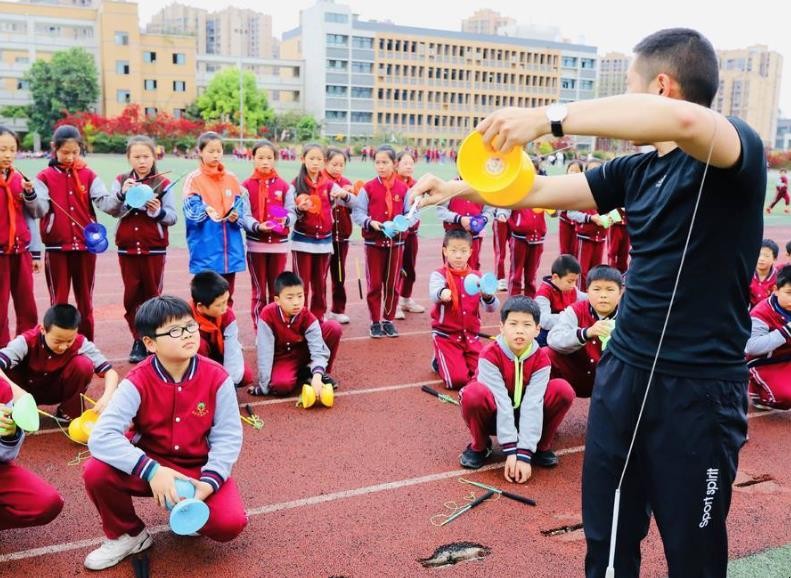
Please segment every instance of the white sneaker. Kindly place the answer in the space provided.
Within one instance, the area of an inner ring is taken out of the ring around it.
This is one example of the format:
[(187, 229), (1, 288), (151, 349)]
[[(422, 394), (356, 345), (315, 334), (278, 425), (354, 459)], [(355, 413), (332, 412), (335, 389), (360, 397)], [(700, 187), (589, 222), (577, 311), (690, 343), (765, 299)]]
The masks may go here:
[(330, 312), (327, 316), (328, 319), (336, 321), (341, 324), (350, 324), (350, 319), (348, 315), (341, 313), (336, 313)]
[(404, 320), (405, 318), (405, 314), (403, 309), (399, 306), (397, 306), (396, 309), (395, 313), (394, 318), (398, 320)]
[(102, 570), (116, 565), (128, 556), (145, 550), (152, 545), (152, 539), (145, 528), (138, 535), (133, 537), (125, 534), (114, 540), (109, 539), (104, 542), (101, 547), (93, 551), (85, 558), (84, 565), (87, 569), (94, 570)]
[(508, 288), (507, 280), (505, 279), (499, 279), (498, 282), (497, 290), (500, 291), (506, 291)]
[(421, 313), (425, 312), (425, 307), (417, 303), (413, 298), (409, 298), (402, 303), (401, 307), (404, 311), (412, 313)]

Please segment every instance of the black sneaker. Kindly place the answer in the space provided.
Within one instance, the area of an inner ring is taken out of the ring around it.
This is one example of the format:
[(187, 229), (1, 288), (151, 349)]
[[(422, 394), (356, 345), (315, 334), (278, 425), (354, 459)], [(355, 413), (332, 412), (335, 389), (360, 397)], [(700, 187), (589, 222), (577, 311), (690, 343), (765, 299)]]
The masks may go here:
[(552, 468), (558, 466), (559, 460), (554, 451), (550, 450), (545, 450), (543, 451), (537, 451), (532, 455), (531, 463), (539, 467), (548, 468)]
[(135, 340), (134, 342), (128, 358), (129, 362), (133, 364), (137, 364), (146, 359), (148, 352), (142, 340)]
[(387, 337), (391, 337), (393, 338), (398, 337), (398, 332), (392, 321), (385, 320), (381, 323), (383, 332)]
[(325, 373), (322, 379), (323, 383), (326, 383), (332, 385), (333, 389), (337, 390), (340, 384), (340, 382), (331, 376), (329, 374)]
[(460, 465), (465, 468), (472, 469), (479, 469), (484, 465), (485, 461), (491, 454), (491, 442), (490, 440), (485, 451), (474, 451), (469, 444), (462, 453), (459, 458)]
[(385, 336), (380, 322), (373, 322), (370, 327), (369, 335), (373, 338), (381, 338)]

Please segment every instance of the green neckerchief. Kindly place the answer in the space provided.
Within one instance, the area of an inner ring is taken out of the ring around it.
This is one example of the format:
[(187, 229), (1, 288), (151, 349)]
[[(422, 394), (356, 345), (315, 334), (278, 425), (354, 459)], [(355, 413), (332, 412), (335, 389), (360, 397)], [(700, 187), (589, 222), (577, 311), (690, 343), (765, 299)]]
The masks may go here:
[(524, 360), (528, 358), (535, 350), (537, 344), (534, 340), (528, 349), (519, 356), (515, 356), (514, 362), (515, 366), (515, 380), (514, 393), (513, 408), (518, 409), (521, 404), (524, 386), (523, 365)]

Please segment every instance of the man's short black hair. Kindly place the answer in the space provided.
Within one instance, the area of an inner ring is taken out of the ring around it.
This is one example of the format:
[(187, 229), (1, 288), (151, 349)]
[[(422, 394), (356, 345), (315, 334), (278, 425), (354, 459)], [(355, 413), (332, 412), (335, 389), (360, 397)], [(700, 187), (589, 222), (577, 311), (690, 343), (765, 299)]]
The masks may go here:
[(443, 240), (443, 247), (447, 247), (448, 243), (452, 240), (459, 240), (464, 241), (471, 246), (473, 242), (473, 238), (471, 234), (467, 231), (462, 229), (449, 229), (445, 234)]
[(207, 270), (197, 273), (193, 278), (190, 285), (191, 295), (193, 301), (196, 305), (200, 304), (206, 307), (210, 307), (217, 298), (229, 291), (229, 285), (228, 281), (216, 272)]
[(275, 279), (275, 295), (279, 296), (283, 290), (292, 287), (304, 287), (304, 284), (302, 280), (296, 273), (289, 271), (284, 271)]
[(650, 35), (638, 43), (633, 50), (637, 57), (636, 63), (638, 71), (647, 83), (661, 73), (667, 74), (677, 81), (686, 100), (709, 108), (719, 88), (719, 67), (717, 54), (709, 40), (697, 31), (686, 28), (671, 28), (661, 30)]
[(591, 269), (588, 273), (586, 281), (589, 288), (593, 282), (600, 281), (608, 281), (616, 283), (620, 289), (623, 287), (623, 278), (619, 270), (613, 267), (606, 265), (597, 265)]
[(181, 298), (173, 296), (164, 295), (149, 299), (142, 304), (138, 309), (135, 316), (135, 327), (138, 333), (142, 337), (147, 337), (154, 339), (158, 330), (169, 322), (187, 317), (192, 318), (192, 310), (189, 304)]
[(775, 260), (779, 257), (779, 247), (777, 243), (771, 239), (763, 239), (761, 245), (761, 249), (766, 248), (770, 249), (773, 255)]
[(551, 267), (551, 273), (561, 278), (571, 273), (577, 274), (581, 274), (581, 267), (577, 259), (573, 255), (567, 254), (562, 254), (554, 260)]
[(77, 330), (81, 322), (81, 315), (75, 306), (69, 304), (56, 304), (48, 309), (45, 313), (43, 319), (44, 330), (48, 331), (54, 326), (62, 329), (73, 330)]
[(782, 267), (778, 273), (776, 283), (776, 287), (779, 289), (786, 285), (791, 285), (791, 264), (787, 264)]
[(500, 313), (501, 322), (505, 323), (510, 313), (514, 312), (527, 313), (531, 315), (536, 325), (540, 324), (540, 309), (535, 300), (523, 295), (516, 295), (508, 298), (502, 307)]

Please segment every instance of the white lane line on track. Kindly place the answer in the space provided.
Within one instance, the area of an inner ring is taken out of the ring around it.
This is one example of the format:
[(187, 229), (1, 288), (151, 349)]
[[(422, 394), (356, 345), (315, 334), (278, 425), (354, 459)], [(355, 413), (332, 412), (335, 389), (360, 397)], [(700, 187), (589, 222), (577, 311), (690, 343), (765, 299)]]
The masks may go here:
[[(312, 497), (271, 504), (246, 510), (250, 517), (331, 502), (335, 501), (444, 480), (464, 475), (472, 475), (476, 472), (492, 470), (502, 467), (502, 461), (486, 465), (478, 470), (460, 469), (379, 484)], [(82, 549), (101, 544), (105, 538), (98, 537), (82, 540), (57, 544), (0, 555), (0, 563), (32, 558), (53, 554)], [(584, 446), (576, 446), (555, 451), (560, 456), (580, 453), (584, 450)], [(164, 525), (148, 528), (149, 534), (157, 534), (169, 531), (169, 527)], [(749, 414), (748, 419), (761, 417), (778, 413), (778, 409), (765, 412)]]

